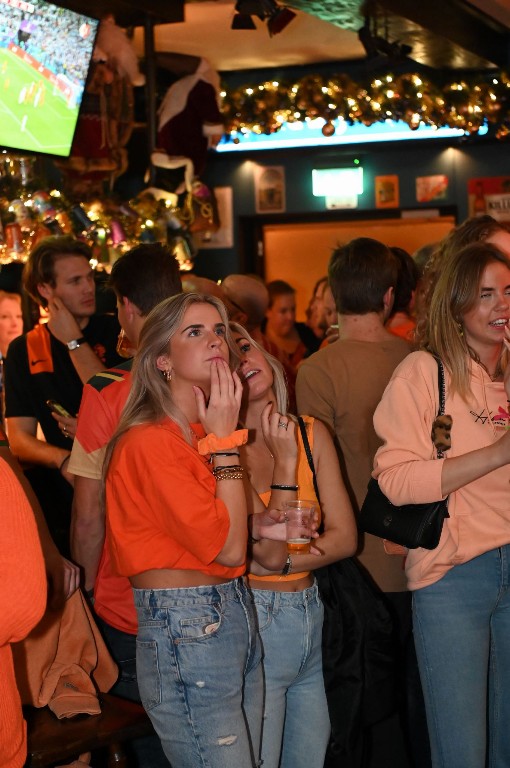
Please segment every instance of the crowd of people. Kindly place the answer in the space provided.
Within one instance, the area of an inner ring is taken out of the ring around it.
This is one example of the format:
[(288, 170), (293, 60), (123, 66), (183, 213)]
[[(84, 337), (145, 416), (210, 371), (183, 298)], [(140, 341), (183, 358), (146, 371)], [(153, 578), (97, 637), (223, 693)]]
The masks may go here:
[[(178, 263), (166, 246), (142, 243), (116, 261), (108, 282), (117, 302), (117, 317), (96, 315), (94, 278), (87, 246), (66, 236), (46, 238), (32, 251), (24, 271), (24, 289), (46, 312), (49, 320), (22, 334), (19, 297), (0, 292), (0, 349), (3, 371), (5, 434), (0, 436), (0, 478), (6, 521), (2, 548), (28, 558), (30, 575), (18, 592), (19, 556), (1, 561), (0, 701), (10, 730), (0, 721), (0, 764), (15, 768), (24, 765), (26, 742), (9, 645), (31, 631), (49, 603), (62, 602), (81, 587), (120, 674), (112, 693), (144, 704), (155, 734), (130, 742), (133, 768), (301, 768), (510, 768), (508, 729), (510, 650), (507, 640), (510, 516), (505, 498), (510, 478), (510, 230), (485, 214), (462, 223), (430, 250), (425, 265), (404, 251), (363, 236), (334, 248), (325, 277), (315, 284), (303, 324), (296, 321), (295, 289), (282, 278), (266, 285), (256, 276), (230, 275), (220, 284), (190, 275), (181, 283)], [(436, 549), (411, 549), (358, 531), (357, 518), (372, 475), (393, 504), (426, 503), (448, 498), (448, 516)], [(309, 547), (301, 552), (288, 549), (285, 506), (297, 499), (315, 508)], [(431, 436), (439, 399), (436, 357), (445, 369), (445, 413), (451, 417), (451, 444), (445, 458), (436, 456)], [(358, 579), (333, 608), (326, 579), (349, 577), (335, 568), (350, 562)], [(347, 599), (354, 602), (355, 622), (348, 622)]]

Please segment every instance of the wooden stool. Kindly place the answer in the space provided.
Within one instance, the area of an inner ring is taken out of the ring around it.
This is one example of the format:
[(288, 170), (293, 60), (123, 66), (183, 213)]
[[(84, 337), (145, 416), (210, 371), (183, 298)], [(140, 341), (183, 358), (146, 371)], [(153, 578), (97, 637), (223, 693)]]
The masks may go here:
[(107, 694), (100, 694), (101, 714), (96, 716), (81, 715), (71, 718), (60, 720), (46, 707), (39, 709), (31, 707), (24, 708), (24, 715), (27, 721), (28, 741), (28, 754), (27, 765), (31, 768), (42, 768), (57, 762), (76, 758), (79, 754), (108, 746), (108, 768), (127, 768), (126, 756), (122, 748), (122, 743), (154, 733), (150, 720), (140, 704)]

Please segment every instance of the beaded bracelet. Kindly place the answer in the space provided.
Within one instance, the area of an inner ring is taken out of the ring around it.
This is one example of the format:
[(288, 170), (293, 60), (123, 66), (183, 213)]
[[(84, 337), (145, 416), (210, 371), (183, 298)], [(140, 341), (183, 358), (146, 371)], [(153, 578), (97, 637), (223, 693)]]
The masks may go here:
[(299, 486), (295, 484), (271, 484), (270, 486), (270, 490), (291, 491), (295, 491), (296, 493), (299, 489)]
[(224, 480), (236, 480), (243, 479), (244, 475), (244, 467), (237, 465), (232, 465), (230, 466), (225, 466), (215, 467), (212, 472), (217, 481)]

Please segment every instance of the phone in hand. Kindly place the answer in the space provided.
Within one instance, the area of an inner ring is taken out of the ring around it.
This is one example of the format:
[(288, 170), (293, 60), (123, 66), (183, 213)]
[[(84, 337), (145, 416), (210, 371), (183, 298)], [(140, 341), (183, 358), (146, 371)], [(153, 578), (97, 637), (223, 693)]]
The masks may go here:
[(66, 417), (72, 417), (72, 415), (59, 403), (54, 400), (46, 400), (46, 405), (55, 413), (61, 416)]

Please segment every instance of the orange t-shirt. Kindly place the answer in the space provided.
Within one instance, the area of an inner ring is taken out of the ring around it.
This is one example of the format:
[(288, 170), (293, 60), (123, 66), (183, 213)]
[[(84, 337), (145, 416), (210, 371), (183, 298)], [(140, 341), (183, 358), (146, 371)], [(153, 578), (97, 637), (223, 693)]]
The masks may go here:
[[(150, 569), (186, 569), (200, 571), (205, 574), (231, 579), (243, 574), (246, 566), (228, 567), (215, 562), (225, 543), (230, 527), (229, 515), (225, 504), (215, 496), (216, 481), (207, 460), (199, 455), (195, 445), (191, 445), (185, 440), (179, 427), (168, 418), (158, 424), (135, 426), (121, 437), (114, 451), (108, 471), (106, 485), (107, 513), (107, 527), (113, 562), (119, 574), (129, 577)], [(205, 436), (203, 426), (191, 425), (197, 439)]]

